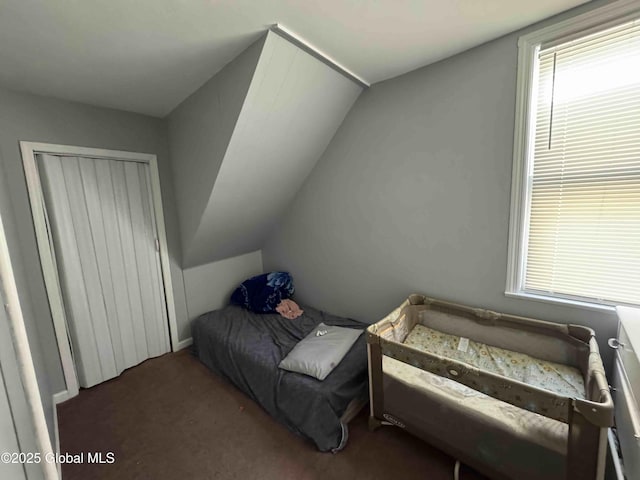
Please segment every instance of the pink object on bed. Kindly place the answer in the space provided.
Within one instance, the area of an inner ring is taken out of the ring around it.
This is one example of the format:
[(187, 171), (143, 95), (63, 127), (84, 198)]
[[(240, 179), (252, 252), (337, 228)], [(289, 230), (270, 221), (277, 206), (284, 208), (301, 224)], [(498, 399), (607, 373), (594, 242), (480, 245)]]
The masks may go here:
[(289, 299), (284, 299), (277, 305), (276, 310), (281, 315), (288, 319), (294, 319), (302, 315), (303, 311), (295, 302)]

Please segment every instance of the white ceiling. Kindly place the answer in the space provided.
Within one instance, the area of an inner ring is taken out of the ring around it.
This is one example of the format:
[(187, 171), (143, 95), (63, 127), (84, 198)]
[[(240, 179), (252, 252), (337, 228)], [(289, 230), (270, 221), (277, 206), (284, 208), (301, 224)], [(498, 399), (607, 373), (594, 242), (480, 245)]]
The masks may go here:
[(0, 0), (0, 84), (12, 89), (158, 116), (166, 114), (255, 40), (272, 24), (281, 23), (370, 83), (390, 78), (454, 54), (580, 4), (587, 0), (137, 0)]

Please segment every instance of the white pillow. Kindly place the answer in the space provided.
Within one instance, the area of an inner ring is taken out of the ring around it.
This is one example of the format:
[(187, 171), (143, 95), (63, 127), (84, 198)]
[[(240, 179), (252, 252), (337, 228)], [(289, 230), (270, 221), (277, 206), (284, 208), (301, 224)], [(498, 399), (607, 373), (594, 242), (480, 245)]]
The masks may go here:
[(330, 326), (320, 323), (314, 330), (298, 343), (284, 359), (280, 362), (279, 367), (285, 370), (305, 374), (323, 381), (341, 361), (364, 330), (334, 326)]

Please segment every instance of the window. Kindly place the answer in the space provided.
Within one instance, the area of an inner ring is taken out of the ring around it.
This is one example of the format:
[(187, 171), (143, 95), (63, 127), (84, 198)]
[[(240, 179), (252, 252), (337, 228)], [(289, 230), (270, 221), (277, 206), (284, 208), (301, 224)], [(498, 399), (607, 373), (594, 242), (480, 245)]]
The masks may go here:
[(633, 11), (630, 2), (617, 2), (570, 21), (521, 38), (519, 64), (519, 103), (516, 122), (507, 294), (584, 305), (640, 304), (640, 11)]

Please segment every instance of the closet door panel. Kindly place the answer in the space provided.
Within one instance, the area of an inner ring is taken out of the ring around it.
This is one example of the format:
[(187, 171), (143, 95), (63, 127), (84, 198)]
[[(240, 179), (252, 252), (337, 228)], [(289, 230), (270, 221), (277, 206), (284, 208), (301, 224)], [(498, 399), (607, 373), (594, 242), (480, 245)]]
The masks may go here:
[[(76, 369), (80, 386), (93, 385), (102, 381), (102, 371), (97, 349), (94, 343), (95, 339), (92, 322), (84, 321), (74, 321), (74, 319), (90, 319), (90, 311), (78, 249), (71, 213), (71, 209), (60, 159), (54, 156), (44, 156), (44, 161), (40, 164), (43, 189), (46, 197), (56, 208), (48, 208), (48, 213), (53, 236), (58, 247), (56, 254), (60, 251), (59, 246), (64, 246), (65, 255), (56, 255), (60, 283), (64, 293), (64, 303), (67, 319), (67, 326), (72, 342), (73, 355), (77, 365), (83, 366)], [(93, 345), (94, 348), (80, 349), (76, 346), (85, 344)]]
[(149, 168), (146, 164), (126, 161), (47, 155), (39, 155), (39, 164), (47, 213), (51, 227), (53, 248), (58, 269), (78, 378), (81, 386), (89, 387), (120, 374), (124, 370), (149, 358), (169, 352), (168, 325), (159, 254), (156, 249), (156, 228), (150, 193)]
[(120, 320), (117, 309), (117, 305), (112, 278), (111, 265), (107, 244), (104, 217), (105, 212), (114, 208), (109, 203), (109, 198), (101, 198), (96, 172), (96, 160), (87, 159), (79, 162), (80, 173), (86, 204), (89, 225), (91, 232), (101, 291), (104, 300), (105, 318), (105, 328), (109, 334), (115, 366), (114, 376), (120, 374), (125, 368), (124, 356), (119, 325)]
[[(125, 168), (125, 175), (128, 193), (132, 227), (135, 232), (133, 239), (137, 270), (144, 279), (151, 279), (151, 271), (148, 261), (148, 250), (155, 250), (155, 242), (150, 242), (146, 235), (144, 212), (142, 204), (142, 193), (136, 163), (126, 163)], [(161, 316), (155, 304), (152, 287), (149, 281), (140, 282), (140, 289), (147, 342), (149, 356), (157, 356), (162, 351), (158, 338), (155, 318)]]
[(77, 251), (80, 261), (84, 284), (89, 307), (90, 318), (84, 319), (76, 319), (77, 322), (93, 324), (93, 342), (98, 353), (103, 378), (111, 378), (117, 375), (111, 337), (107, 322), (107, 316), (96, 256), (96, 248), (90, 224), (83, 184), (80, 172), (79, 162), (77, 158), (63, 158), (62, 167), (76, 239)]
[(125, 272), (125, 279), (129, 293), (128, 297), (131, 313), (130, 319), (132, 327), (136, 354), (138, 363), (149, 357), (146, 335), (139, 274), (138, 275), (136, 253), (132, 246), (134, 245), (132, 219), (130, 217), (129, 197), (126, 182), (124, 162), (118, 162), (112, 166), (112, 177), (115, 189), (116, 208), (119, 213), (118, 218), (118, 225), (124, 261)]
[[(104, 224), (108, 226), (105, 230), (105, 238), (116, 312), (113, 323), (113, 332), (118, 331), (123, 355), (123, 369), (136, 365), (138, 361), (138, 357), (133, 326), (133, 316), (129, 291), (125, 269), (125, 256), (122, 248), (114, 184), (112, 180), (112, 168), (111, 161), (104, 160), (95, 162), (95, 166), (97, 175), (98, 193), (102, 207)], [(112, 338), (117, 337), (112, 334)]]
[[(144, 222), (144, 233), (145, 243), (151, 246), (145, 249), (146, 256), (146, 261), (149, 266), (149, 283), (152, 295), (154, 310), (154, 318), (162, 318), (164, 325), (168, 325), (168, 317), (162, 279), (161, 262), (158, 247), (157, 231), (155, 218), (151, 203), (152, 195), (149, 177), (149, 168), (145, 165), (137, 164), (137, 173), (139, 178)], [(157, 338), (158, 354), (162, 354), (170, 350), (170, 344), (167, 328), (158, 328), (157, 321), (154, 325), (154, 333)]]

